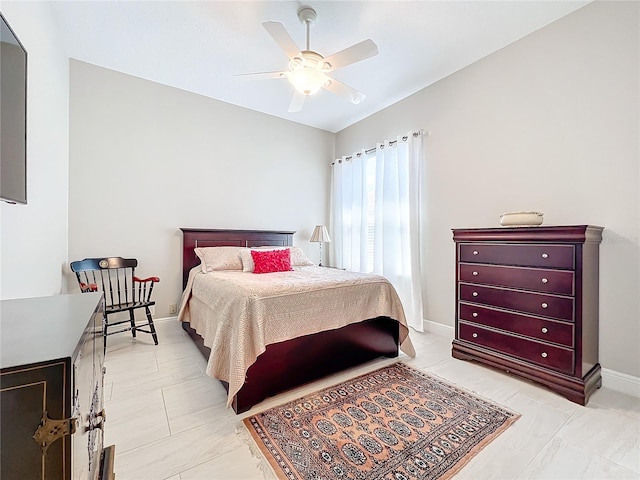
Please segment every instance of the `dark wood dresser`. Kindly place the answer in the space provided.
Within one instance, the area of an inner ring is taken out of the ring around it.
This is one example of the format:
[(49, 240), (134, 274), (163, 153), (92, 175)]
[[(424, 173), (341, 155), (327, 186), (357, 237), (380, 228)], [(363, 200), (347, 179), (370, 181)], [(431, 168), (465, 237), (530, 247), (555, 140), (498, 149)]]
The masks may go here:
[(66, 480), (113, 479), (114, 446), (103, 449), (103, 431), (105, 416), (103, 405), (103, 301), (101, 292), (8, 300), (0, 301), (0, 479), (5, 480)]
[(521, 227), (474, 229), (453, 229), (453, 236), (456, 247), (456, 320), (452, 354), (455, 358), (478, 361), (544, 385), (576, 403), (585, 405), (593, 392), (601, 386), (601, 369), (598, 358), (599, 245), (602, 238), (602, 227), (581, 225), (577, 226)]

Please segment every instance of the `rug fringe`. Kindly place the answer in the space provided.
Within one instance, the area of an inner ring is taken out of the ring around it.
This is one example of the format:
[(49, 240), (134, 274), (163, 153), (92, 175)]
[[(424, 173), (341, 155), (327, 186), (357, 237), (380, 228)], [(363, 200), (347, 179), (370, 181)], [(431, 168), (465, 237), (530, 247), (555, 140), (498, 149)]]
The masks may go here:
[(250, 436), (249, 432), (242, 421), (236, 424), (235, 432), (239, 440), (244, 444), (248, 445), (249, 448), (252, 455), (258, 462), (257, 466), (262, 473), (265, 480), (278, 480), (278, 479), (269, 462), (264, 456), (256, 444)]
[(452, 478), (457, 474), (477, 455), (486, 447), (496, 439), (504, 432), (516, 421), (521, 417), (521, 414), (514, 413), (513, 416), (506, 420), (505, 423), (495, 430), (494, 435), (483, 438), (464, 458), (441, 476), (439, 480), (448, 480)]

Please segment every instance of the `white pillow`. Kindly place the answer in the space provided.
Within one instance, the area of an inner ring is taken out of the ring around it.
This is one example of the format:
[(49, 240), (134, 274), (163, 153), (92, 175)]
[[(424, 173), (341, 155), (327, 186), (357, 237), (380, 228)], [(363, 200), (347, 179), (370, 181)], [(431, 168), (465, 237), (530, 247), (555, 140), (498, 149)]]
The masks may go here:
[(243, 266), (239, 255), (241, 251), (249, 251), (246, 247), (223, 246), (219, 247), (200, 247), (193, 249), (201, 262), (201, 269), (203, 273), (222, 270), (242, 270)]
[(291, 251), (291, 266), (310, 266), (315, 265), (306, 255), (303, 250), (299, 247), (292, 246), (290, 247)]
[[(285, 247), (269, 246), (263, 246), (261, 247), (254, 247), (253, 250), (273, 250), (290, 249), (291, 262), (291, 266), (305, 266), (314, 265), (314, 263), (310, 261), (300, 247), (290, 246)], [(251, 254), (251, 249), (245, 249), (239, 252), (239, 256), (241, 260), (243, 272), (254, 272), (254, 263)]]

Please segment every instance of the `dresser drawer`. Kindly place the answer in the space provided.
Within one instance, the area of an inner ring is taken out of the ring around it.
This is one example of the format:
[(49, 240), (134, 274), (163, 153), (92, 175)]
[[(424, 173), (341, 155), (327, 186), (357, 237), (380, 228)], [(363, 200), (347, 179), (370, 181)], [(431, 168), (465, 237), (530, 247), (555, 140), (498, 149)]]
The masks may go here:
[(501, 352), (529, 362), (570, 374), (574, 373), (574, 357), (573, 350), (567, 349), (494, 331), (472, 324), (461, 322), (458, 325), (458, 334), (460, 339), (465, 341)]
[(521, 267), (513, 267), (459, 263), (459, 280), (463, 282), (518, 288), (567, 295), (574, 295), (574, 271), (540, 269)]
[(526, 315), (483, 307), (473, 304), (459, 303), (459, 319), (479, 324), (554, 343), (573, 348), (574, 342), (574, 327), (573, 323), (567, 323)]
[(574, 321), (574, 298), (557, 296), (491, 287), (459, 283), (459, 299), (463, 301), (486, 305), (555, 318), (570, 321)]
[(483, 263), (503, 265), (526, 266), (536, 267), (574, 269), (574, 245), (566, 245), (526, 244), (528, 245), (511, 244), (460, 243), (459, 248), (459, 261), (467, 263)]

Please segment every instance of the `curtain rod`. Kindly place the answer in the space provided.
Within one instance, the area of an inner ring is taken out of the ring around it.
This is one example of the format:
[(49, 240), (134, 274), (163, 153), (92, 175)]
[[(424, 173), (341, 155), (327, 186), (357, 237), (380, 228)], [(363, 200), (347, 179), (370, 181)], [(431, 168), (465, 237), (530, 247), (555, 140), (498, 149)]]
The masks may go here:
[[(426, 131), (423, 129), (420, 130), (413, 133), (414, 138), (420, 135), (424, 135), (426, 137), (430, 136), (430, 131)], [(373, 147), (365, 150), (364, 153), (367, 155), (376, 151), (378, 147)], [(393, 140), (388, 142), (388, 146), (391, 146), (397, 143), (397, 140)], [(347, 161), (351, 160), (354, 157), (350, 155), (351, 156), (344, 157), (344, 160)], [(409, 138), (407, 136), (403, 136), (401, 140), (405, 141)], [(360, 152), (355, 155), (359, 157), (363, 154)], [(380, 148), (384, 148), (385, 144), (383, 142)], [(332, 167), (335, 163), (335, 161), (330, 163)], [(337, 161), (342, 162), (342, 158)]]

